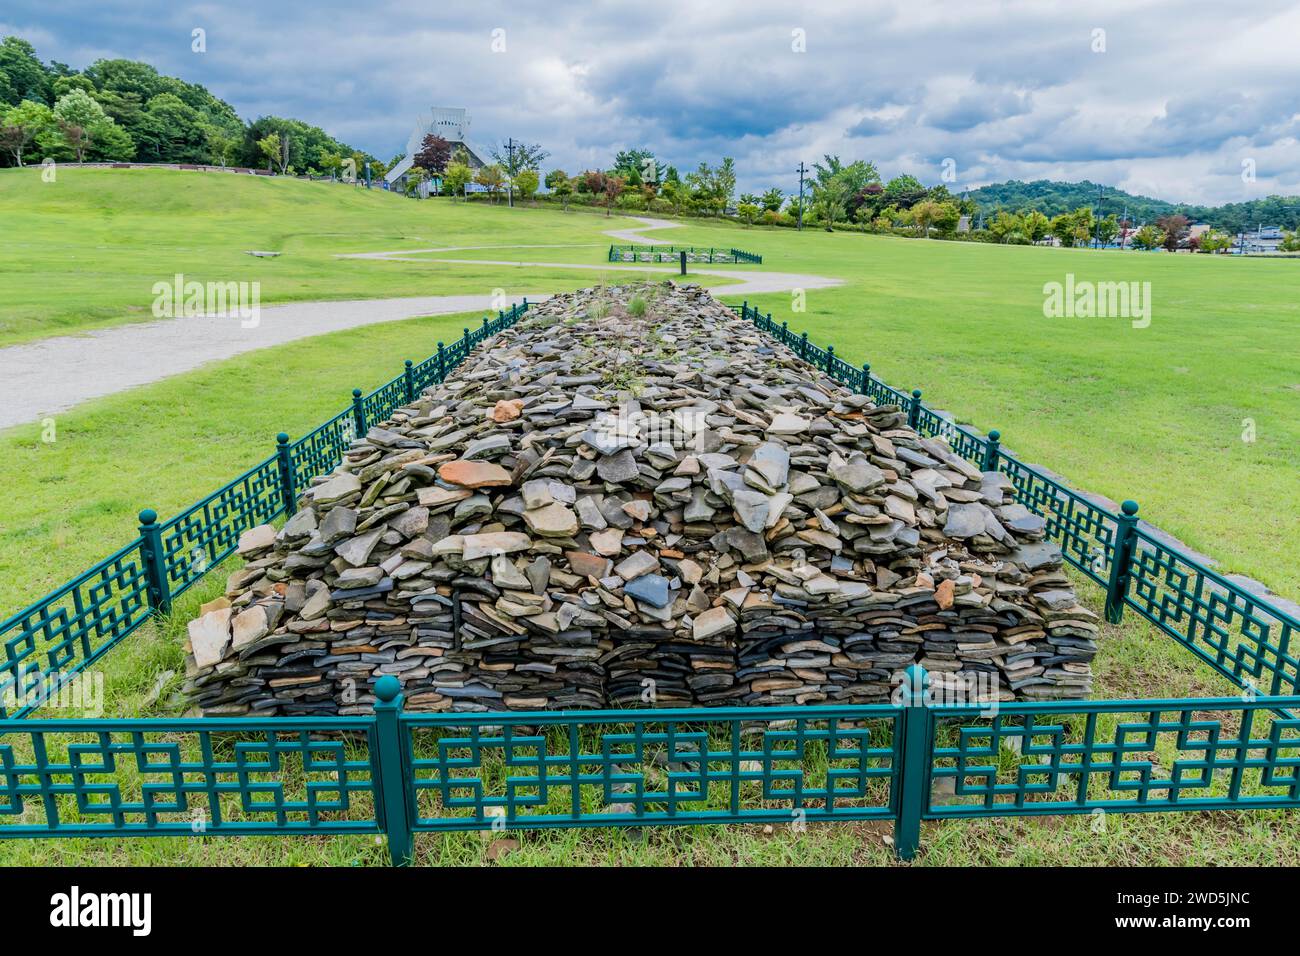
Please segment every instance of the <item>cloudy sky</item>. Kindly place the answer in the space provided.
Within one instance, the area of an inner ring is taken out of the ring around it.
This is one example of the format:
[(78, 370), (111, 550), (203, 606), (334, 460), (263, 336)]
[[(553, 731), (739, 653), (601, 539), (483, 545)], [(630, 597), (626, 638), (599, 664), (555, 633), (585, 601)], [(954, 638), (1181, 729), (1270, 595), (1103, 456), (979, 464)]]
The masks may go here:
[[(958, 188), (1011, 179), (1090, 179), (1170, 200), (1219, 203), (1300, 191), (1300, 3), (1182, 0), (813, 2), (753, 0), (509, 3), (496, 0), (440, 4), (385, 0), (357, 3), (234, 0), (192, 5), (161, 0), (6, 0), (0, 8), (0, 34), (15, 33), (32, 41), (41, 57), (83, 67), (99, 57), (137, 58), (212, 90), (249, 119), (267, 113), (302, 118), (386, 159), (401, 150), (420, 110), (436, 104), (469, 108), (473, 143), (483, 146), (508, 136), (540, 142), (553, 153), (545, 168), (606, 167), (617, 148), (644, 145), (683, 170), (728, 154), (736, 159), (742, 190), (796, 186), (795, 167), (829, 153), (873, 160), (886, 177), (906, 171), (935, 184), (951, 159)], [(207, 52), (191, 52), (193, 29), (206, 30)], [(1255, 181), (1243, 181), (1244, 161), (1254, 163)]]

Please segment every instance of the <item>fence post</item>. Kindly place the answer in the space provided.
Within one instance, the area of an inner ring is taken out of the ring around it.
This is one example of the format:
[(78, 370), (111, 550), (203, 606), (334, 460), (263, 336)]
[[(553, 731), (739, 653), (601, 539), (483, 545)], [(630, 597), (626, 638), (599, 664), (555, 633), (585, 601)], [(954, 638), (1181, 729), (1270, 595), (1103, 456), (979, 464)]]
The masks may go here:
[(918, 426), (921, 403), (922, 390), (915, 388), (912, 392), (912, 399), (909, 406), (908, 413), (908, 419), (909, 427), (915, 430)]
[(362, 391), (358, 388), (354, 388), (352, 394), (352, 399), (354, 423), (356, 428), (356, 436), (359, 438), (363, 437), (366, 433), (365, 413), (362, 401)]
[(834, 379), (834, 361), (835, 357), (833, 345), (828, 343), (826, 348), (827, 356), (827, 362), (826, 371)]
[(170, 612), (171, 604), (164, 563), (164, 552), (161, 537), (161, 528), (157, 522), (157, 513), (152, 509), (143, 509), (138, 516), (140, 524), (139, 530), (142, 540), (141, 554), (147, 594), (150, 607), (159, 614), (166, 614)]
[(1132, 499), (1122, 502), (1121, 514), (1117, 516), (1114, 549), (1105, 605), (1105, 617), (1110, 624), (1119, 624), (1122, 619), (1124, 601), (1129, 585), (1131, 565), (1136, 543), (1135, 530), (1138, 521), (1137, 514), (1140, 506)]
[(295, 485), (292, 461), (289, 443), (289, 437), (286, 433), (282, 432), (277, 435), (277, 456), (281, 488), (281, 493), (286, 516), (290, 516), (294, 513), (296, 504)]
[(808, 349), (808, 341), (809, 337), (806, 331), (801, 334), (799, 349), (799, 355), (802, 360), (807, 361)]
[(919, 847), (921, 820), (928, 801), (927, 790), (931, 758), (930, 747), (930, 713), (928, 702), (929, 675), (922, 665), (912, 664), (905, 670), (902, 684), (898, 733), (901, 739), (901, 748), (896, 745), (894, 759), (902, 762), (896, 777), (899, 788), (894, 837), (896, 855), (904, 861), (913, 859)]
[(687, 273), (687, 253), (683, 250), (680, 254), (680, 275), (685, 276)]
[(375, 735), (372, 745), (374, 749), (377, 803), (380, 810), (380, 822), (386, 834), (391, 863), (396, 866), (409, 865), (412, 859), (413, 847), (410, 808), (407, 798), (407, 769), (404, 757), (405, 749), (400, 721), (403, 699), (399, 680), (394, 675), (383, 675), (375, 682), (374, 689), (377, 699), (374, 706), (375, 720)]
[(999, 459), (1000, 443), (1000, 431), (995, 429), (988, 432), (985, 453), (982, 470), (986, 472), (996, 471)]
[(445, 377), (446, 371), (445, 348), (443, 341), (437, 342), (437, 359), (438, 381), (441, 383)]
[(414, 401), (415, 395), (415, 389), (412, 360), (406, 359), (404, 365), (404, 373), (406, 401), (409, 403)]
[(860, 390), (862, 394), (869, 394), (870, 372), (870, 363), (863, 363), (861, 368), (862, 382)]

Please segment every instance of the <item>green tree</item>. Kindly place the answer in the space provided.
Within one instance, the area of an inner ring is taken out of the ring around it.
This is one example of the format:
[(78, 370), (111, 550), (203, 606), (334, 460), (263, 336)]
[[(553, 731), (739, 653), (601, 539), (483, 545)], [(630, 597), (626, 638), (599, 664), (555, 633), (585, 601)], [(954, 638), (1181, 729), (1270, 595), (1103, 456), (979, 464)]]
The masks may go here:
[(554, 169), (546, 175), (544, 182), (549, 191), (561, 199), (563, 211), (567, 211), (568, 201), (573, 192), (573, 182), (563, 169)]
[(1149, 224), (1141, 227), (1133, 236), (1132, 241), (1134, 248), (1143, 249), (1156, 249), (1164, 244), (1164, 235), (1159, 229)]
[(271, 133), (257, 141), (257, 147), (260, 154), (267, 161), (267, 169), (271, 170), (280, 159), (282, 147), (280, 136), (276, 133)]
[(50, 102), (52, 97), (50, 76), (36, 55), (34, 47), (28, 42), (16, 36), (6, 36), (0, 42), (0, 90), (3, 102), (9, 105), (19, 105), (24, 99), (43, 104)]
[(494, 162), (479, 168), (474, 175), (474, 182), (487, 189), (494, 202), (500, 189), (505, 185), (506, 177), (503, 168)]
[(893, 178), (884, 186), (883, 201), (887, 204), (895, 205), (902, 209), (906, 209), (925, 198), (927, 191), (917, 178), (908, 174), (904, 174)]
[(1232, 237), (1225, 233), (1211, 228), (1200, 236), (1199, 251), (1208, 254), (1215, 254), (1220, 253), (1230, 248), (1233, 241)]
[(211, 161), (224, 168), (231, 161), (240, 144), (240, 140), (222, 128), (213, 126), (206, 126), (204, 132)]
[(761, 204), (765, 211), (777, 212), (780, 210), (784, 200), (784, 195), (781, 189), (774, 187), (765, 191), (761, 197)]
[(930, 229), (941, 214), (941, 204), (927, 198), (915, 204), (911, 208), (913, 222), (919, 236), (924, 238), (929, 236)]
[(1095, 235), (1100, 244), (1104, 246), (1110, 243), (1119, 232), (1120, 228), (1116, 215), (1111, 214), (1095, 222)]
[(517, 174), (514, 179), (514, 187), (519, 193), (522, 200), (530, 200), (539, 188), (539, 177), (537, 171), (532, 169), (526, 169)]
[(1047, 216), (1036, 210), (1029, 210), (1022, 215), (1023, 231), (1029, 242), (1036, 243), (1045, 238), (1050, 233), (1050, 221)]
[(16, 166), (22, 167), (25, 152), (38, 136), (55, 128), (56, 122), (53, 112), (46, 105), (23, 99), (21, 103), (6, 110), (0, 110), (0, 146), (13, 157)]
[(211, 153), (208, 143), (207, 125), (202, 114), (173, 93), (165, 92), (153, 97), (148, 101), (137, 130), (139, 159), (145, 162), (168, 163), (195, 163), (208, 161)]
[(746, 226), (752, 226), (762, 211), (762, 208), (757, 203), (741, 201), (737, 207), (737, 213), (739, 217)]
[(420, 186), (429, 179), (429, 172), (422, 167), (413, 165), (406, 173), (404, 179), (404, 194), (409, 197), (419, 196)]
[(443, 191), (449, 193), (454, 196), (459, 194), (463, 196), (463, 191), (473, 177), (473, 172), (467, 164), (459, 162), (451, 161), (443, 173), (442, 182)]
[(951, 238), (955, 233), (962, 215), (960, 207), (955, 200), (936, 202), (937, 211), (933, 222), (934, 226), (944, 238)]
[(98, 102), (83, 90), (76, 89), (60, 98), (53, 109), (54, 117), (74, 153), (78, 163), (82, 163), (90, 145), (112, 122)]

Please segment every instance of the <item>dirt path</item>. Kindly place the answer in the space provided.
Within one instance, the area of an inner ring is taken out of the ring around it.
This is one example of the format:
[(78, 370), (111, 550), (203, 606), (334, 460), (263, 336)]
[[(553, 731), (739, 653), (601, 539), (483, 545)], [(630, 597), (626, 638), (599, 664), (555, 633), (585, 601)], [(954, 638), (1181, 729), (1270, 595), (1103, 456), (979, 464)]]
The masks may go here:
[[(207, 317), (166, 319), (61, 336), (0, 349), (0, 380), (6, 384), (6, 401), (0, 405), (0, 429), (58, 414), (86, 401), (159, 380), (250, 351), (341, 330), (423, 316), (492, 311), (500, 306), (487, 294), (290, 303), (262, 308), (256, 325), (246, 329), (238, 318)], [(689, 276), (740, 280), (724, 284), (700, 282), (717, 293), (738, 296), (841, 285), (842, 280), (822, 276), (759, 271), (691, 268)], [(568, 246), (528, 245), (500, 247), (440, 247), (435, 249), (353, 254), (341, 258), (431, 262), (535, 268), (675, 274), (673, 267), (523, 261), (415, 258), (413, 253), (462, 251), (497, 248), (559, 248)], [(642, 230), (676, 228), (679, 224), (646, 217), (632, 217), (644, 224), (636, 229), (608, 231), (611, 237), (637, 243), (663, 242), (638, 233)], [(548, 293), (519, 293), (537, 301)], [(513, 284), (525, 285), (526, 275)]]

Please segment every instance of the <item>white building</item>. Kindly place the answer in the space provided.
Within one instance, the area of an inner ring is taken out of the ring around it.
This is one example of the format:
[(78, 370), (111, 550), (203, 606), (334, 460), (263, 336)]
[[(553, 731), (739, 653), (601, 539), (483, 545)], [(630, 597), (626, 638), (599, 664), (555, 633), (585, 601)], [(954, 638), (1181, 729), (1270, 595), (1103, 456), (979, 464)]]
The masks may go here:
[[(453, 154), (458, 146), (463, 146), (468, 154), (470, 168), (476, 169), (486, 165), (469, 144), (470, 119), (465, 108), (432, 107), (428, 115), (418, 120), (408, 139), (404, 157), (383, 177), (390, 188), (400, 187), (405, 175), (412, 168), (414, 157), (421, 149), (425, 137), (430, 134), (441, 136), (451, 144)], [(432, 184), (436, 190), (440, 184), (436, 175)]]

